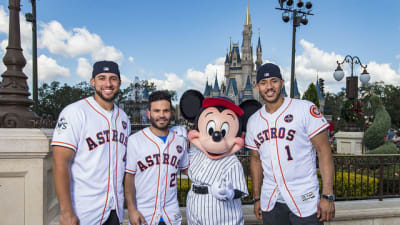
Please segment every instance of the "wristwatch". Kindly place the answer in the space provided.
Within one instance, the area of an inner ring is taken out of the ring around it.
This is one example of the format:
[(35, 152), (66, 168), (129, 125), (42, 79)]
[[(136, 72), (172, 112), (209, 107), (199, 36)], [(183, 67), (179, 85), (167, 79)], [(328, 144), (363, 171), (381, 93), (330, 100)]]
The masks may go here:
[(260, 198), (255, 198), (257, 199), (253, 199), (251, 203), (253, 204), (257, 202), (258, 201), (260, 201)]
[(330, 194), (324, 195), (326, 194), (321, 194), (321, 197), (328, 200), (330, 202), (334, 202), (335, 200), (335, 195), (334, 194)]

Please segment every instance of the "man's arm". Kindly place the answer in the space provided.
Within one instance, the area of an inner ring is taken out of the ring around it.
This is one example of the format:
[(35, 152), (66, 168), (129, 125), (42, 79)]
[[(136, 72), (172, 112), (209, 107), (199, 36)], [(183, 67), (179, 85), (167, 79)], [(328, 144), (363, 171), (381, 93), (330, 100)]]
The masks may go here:
[[(262, 167), (259, 152), (255, 150), (251, 150), (250, 170), (251, 174), (252, 181), (253, 197), (255, 199), (260, 199), (262, 177)], [(260, 201), (256, 201), (254, 204), (254, 212), (257, 219), (262, 219), (261, 207), (260, 206)]]
[(138, 210), (136, 206), (136, 200), (135, 179), (135, 174), (125, 173), (124, 182), (124, 189), (125, 197), (128, 208), (129, 220), (131, 225), (136, 225), (147, 224), (144, 218), (140, 212)]
[[(331, 151), (328, 140), (327, 132), (323, 131), (311, 138), (311, 141), (318, 154), (319, 166), (320, 171), (322, 179), (322, 194), (333, 194), (333, 186), (334, 166)], [(333, 202), (329, 202), (327, 199), (321, 198), (320, 202), (318, 206), (318, 211), (317, 215), (320, 219), (320, 221), (328, 221), (335, 217), (335, 207)]]
[(60, 218), (60, 225), (75, 225), (79, 224), (78, 218), (73, 210), (70, 191), (71, 178), (70, 171), (71, 162), (73, 159), (75, 152), (71, 149), (61, 146), (53, 146), (53, 173), (56, 193), (58, 198), (61, 213)]

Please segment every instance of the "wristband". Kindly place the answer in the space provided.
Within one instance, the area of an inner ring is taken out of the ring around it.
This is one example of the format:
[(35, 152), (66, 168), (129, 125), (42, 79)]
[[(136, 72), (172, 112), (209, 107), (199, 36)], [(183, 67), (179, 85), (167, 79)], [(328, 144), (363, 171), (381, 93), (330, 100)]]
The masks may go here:
[(257, 198), (252, 200), (252, 204), (257, 203), (255, 202), (260, 201), (260, 198)]

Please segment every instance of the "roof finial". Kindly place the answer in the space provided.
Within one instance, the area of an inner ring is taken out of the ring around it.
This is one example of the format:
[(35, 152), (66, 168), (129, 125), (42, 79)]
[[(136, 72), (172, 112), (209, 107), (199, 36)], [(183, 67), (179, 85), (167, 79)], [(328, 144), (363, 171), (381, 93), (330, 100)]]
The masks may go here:
[(249, 0), (247, 2), (246, 20), (246, 24), (244, 25), (251, 25), (251, 22), (249, 10)]

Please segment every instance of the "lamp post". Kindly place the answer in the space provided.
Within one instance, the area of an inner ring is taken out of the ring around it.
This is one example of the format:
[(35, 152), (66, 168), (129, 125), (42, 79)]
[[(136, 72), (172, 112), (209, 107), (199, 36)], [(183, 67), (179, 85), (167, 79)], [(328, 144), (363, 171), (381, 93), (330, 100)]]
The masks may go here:
[[(342, 62), (337, 61), (338, 65), (333, 75), (336, 81), (340, 81), (344, 76), (344, 72), (341, 66), (345, 63), (351, 64), (351, 75), (346, 78), (346, 96), (352, 103), (352, 109), (348, 109), (346, 102), (344, 106), (344, 110), (346, 113), (346, 110), (351, 110), (356, 112), (361, 109), (361, 104), (355, 101), (358, 97), (358, 77), (354, 75), (354, 64), (359, 64), (363, 70), (360, 76), (360, 80), (362, 84), (367, 84), (370, 79), (370, 76), (366, 69), (367, 65), (362, 64), (358, 56), (353, 56), (347, 55)], [(348, 120), (345, 126), (345, 131), (359, 131), (359, 127), (357, 127), (355, 120), (352, 115), (351, 117), (346, 119)]]
[(32, 5), (32, 13), (26, 13), (25, 16), (27, 22), (31, 22), (32, 24), (32, 92), (34, 104), (34, 112), (38, 113), (38, 78), (37, 57), (37, 33), (36, 12), (36, 0), (30, 0)]
[[(296, 28), (302, 24), (307, 26), (308, 22), (307, 15), (314, 15), (310, 13), (313, 4), (309, 1), (304, 4), (303, 0), (298, 0), (295, 8), (293, 0), (279, 0), (280, 8), (275, 8), (282, 11), (283, 11), (282, 16), (282, 20), (286, 23), (291, 20), (293, 21), (292, 44), (291, 70), (290, 93), (290, 97), (294, 99), (294, 90), (295, 70), (295, 48), (296, 32)], [(288, 16), (291, 12), (292, 16)]]
[(359, 64), (363, 70), (363, 71), (360, 76), (360, 80), (362, 84), (367, 84), (370, 79), (370, 76), (366, 69), (367, 65), (362, 64), (361, 61), (358, 56), (354, 56), (346, 55), (346, 56), (342, 62), (337, 61), (338, 66), (337, 67), (333, 75), (335, 79), (335, 80), (340, 81), (344, 76), (344, 72), (342, 68), (341, 67), (345, 62), (350, 64), (351, 66), (351, 76), (347, 77), (346, 78), (346, 97), (349, 99), (356, 99), (358, 96), (358, 77), (354, 75), (354, 64)]

